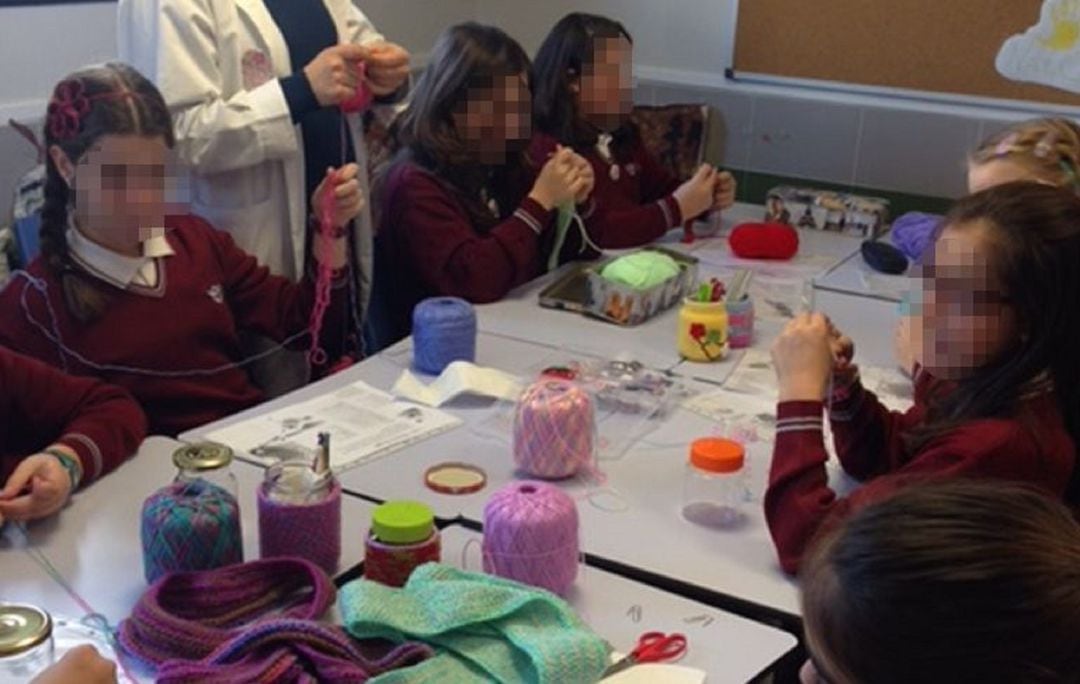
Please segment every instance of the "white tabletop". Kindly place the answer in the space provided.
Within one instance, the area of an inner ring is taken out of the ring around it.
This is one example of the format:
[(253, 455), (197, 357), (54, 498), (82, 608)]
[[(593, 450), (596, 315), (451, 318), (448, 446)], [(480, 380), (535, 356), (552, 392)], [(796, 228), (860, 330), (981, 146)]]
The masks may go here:
[[(678, 664), (704, 670), (710, 683), (748, 681), (765, 670), (795, 647), (798, 640), (791, 634), (593, 567), (583, 567), (567, 600), (587, 624), (619, 651), (626, 652), (632, 648), (641, 634), (648, 631), (677, 632), (687, 636), (688, 652)], [(481, 533), (456, 525), (441, 531), (444, 563), (477, 571), (480, 565), (479, 543), (482, 537)]]
[[(169, 483), (176, 474), (170, 456), (182, 444), (166, 438), (154, 437), (145, 441), (137, 455), (115, 471), (76, 495), (69, 506), (54, 518), (28, 525), (29, 544), (44, 554), (77, 593), (113, 624), (127, 616), (147, 586), (144, 578), (139, 528), (142, 503), (154, 490)], [(258, 524), (255, 491), (262, 478), (262, 468), (238, 461), (232, 466), (239, 485), (239, 499), (245, 560), (259, 558)], [(342, 503), (342, 570), (349, 569), (363, 560), (363, 547), (373, 505), (355, 497), (345, 496)], [(8, 567), (21, 568), (29, 558), (23, 550), (12, 548), (0, 552), (5, 598), (8, 593)], [(27, 592), (51, 593), (51, 589), (35, 590), (33, 582)]]
[(878, 272), (868, 266), (858, 250), (839, 261), (824, 273), (814, 278), (813, 285), (815, 289), (826, 290), (847, 294), (872, 298), (898, 304), (913, 285), (910, 275), (891, 275)]

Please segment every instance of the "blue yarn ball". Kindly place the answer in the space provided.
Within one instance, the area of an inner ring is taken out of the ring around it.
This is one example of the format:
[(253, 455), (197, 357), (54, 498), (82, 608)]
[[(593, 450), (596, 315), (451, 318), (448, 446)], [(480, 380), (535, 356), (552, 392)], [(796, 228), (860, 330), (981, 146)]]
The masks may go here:
[(415, 307), (413, 314), (413, 341), (414, 367), (423, 373), (438, 375), (452, 362), (460, 360), (473, 362), (476, 356), (477, 323), (475, 310), (471, 304), (462, 299), (453, 297), (438, 297), (424, 300)]
[(143, 506), (141, 520), (141, 535), (145, 578), (149, 584), (170, 572), (206, 570), (242, 562), (243, 552), (238, 504), (235, 497), (229, 491), (202, 479), (188, 482), (175, 482), (159, 490), (146, 499)]

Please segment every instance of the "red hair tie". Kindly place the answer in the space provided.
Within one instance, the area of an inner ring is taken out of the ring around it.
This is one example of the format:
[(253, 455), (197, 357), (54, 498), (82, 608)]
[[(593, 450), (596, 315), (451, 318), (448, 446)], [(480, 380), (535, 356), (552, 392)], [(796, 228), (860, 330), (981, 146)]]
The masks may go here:
[(64, 81), (57, 86), (47, 111), (47, 124), (49, 132), (54, 139), (61, 140), (69, 140), (77, 136), (80, 131), (82, 118), (88, 114), (91, 108), (90, 99), (85, 93), (84, 87), (79, 80)]

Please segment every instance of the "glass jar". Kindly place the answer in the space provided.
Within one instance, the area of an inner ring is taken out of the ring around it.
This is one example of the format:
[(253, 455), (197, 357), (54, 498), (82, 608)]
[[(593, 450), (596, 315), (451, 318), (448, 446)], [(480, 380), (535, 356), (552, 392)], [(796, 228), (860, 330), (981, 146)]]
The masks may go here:
[(414, 569), (427, 562), (439, 562), (441, 557), (441, 544), (433, 513), (429, 507), (421, 503), (409, 501), (391, 501), (378, 506), (373, 513), (371, 528), (365, 546), (364, 575), (366, 579), (397, 587), (404, 586)]
[(0, 681), (7, 683), (17, 684), (30, 681), (54, 662), (53, 625), (51, 616), (44, 610), (26, 604), (0, 604)]
[(728, 318), (725, 303), (721, 301), (715, 302), (704, 302), (686, 298), (679, 312), (678, 329), (678, 351), (683, 358), (693, 362), (711, 362), (723, 359), (728, 349)]
[(744, 467), (745, 451), (742, 445), (732, 440), (717, 438), (706, 438), (693, 441), (684, 477), (682, 514), (684, 518), (693, 523), (716, 529), (728, 529), (739, 526), (745, 519), (744, 507), (747, 497), (746, 479)]
[(295, 458), (269, 465), (257, 494), (261, 558), (296, 556), (311, 561), (332, 575), (337, 572), (341, 554), (341, 487), (328, 468), (316, 470), (308, 458)]
[(174, 481), (188, 483), (203, 482), (221, 488), (236, 500), (238, 496), (238, 482), (231, 468), (233, 453), (229, 447), (208, 442), (187, 445), (174, 452), (173, 461), (179, 472)]

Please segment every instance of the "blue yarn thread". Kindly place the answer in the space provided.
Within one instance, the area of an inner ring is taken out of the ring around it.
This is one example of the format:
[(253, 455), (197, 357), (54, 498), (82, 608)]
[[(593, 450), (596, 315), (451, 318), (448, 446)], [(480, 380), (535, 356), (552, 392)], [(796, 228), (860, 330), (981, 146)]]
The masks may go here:
[(206, 570), (242, 562), (243, 554), (238, 503), (232, 494), (217, 485), (201, 479), (188, 482), (176, 482), (157, 491), (144, 502), (141, 520), (141, 535), (145, 578), (149, 584), (170, 572)]
[(413, 335), (414, 367), (423, 373), (438, 375), (452, 362), (460, 360), (472, 362), (476, 356), (477, 321), (474, 307), (463, 299), (451, 297), (438, 297), (424, 300), (415, 307), (413, 314)]

